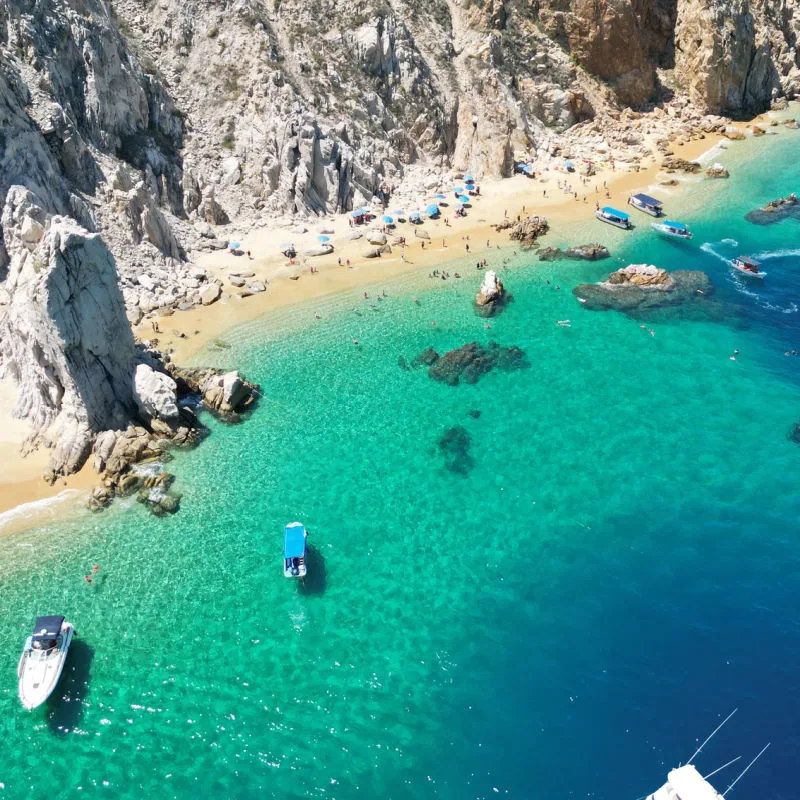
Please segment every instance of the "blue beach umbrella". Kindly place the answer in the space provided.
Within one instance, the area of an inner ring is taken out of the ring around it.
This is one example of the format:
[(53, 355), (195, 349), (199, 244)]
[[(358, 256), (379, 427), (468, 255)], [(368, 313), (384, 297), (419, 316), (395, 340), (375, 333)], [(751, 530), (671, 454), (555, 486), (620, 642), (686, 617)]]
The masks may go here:
[(401, 216), (404, 214), (404, 210), (402, 209), (396, 209), (392, 212), (397, 216)]
[(465, 183), (473, 183), (474, 181), (473, 176), (469, 175), (465, 175), (464, 174), (463, 179)]
[(418, 211), (414, 211), (409, 214), (409, 219), (420, 219), (422, 214)]
[(330, 241), (330, 237), (326, 235), (319, 235), (317, 238), (319, 242), (325, 243)]
[(446, 195), (440, 193), (435, 195), (435, 198), (439, 200), (443, 200), (446, 199)]
[(453, 192), (457, 194), (459, 194), (463, 193), (464, 189), (462, 186), (455, 186), (457, 187), (453, 187)]
[(241, 243), (237, 242), (230, 242), (228, 245), (228, 249), (234, 250), (235, 249), (239, 249)]
[(385, 216), (382, 216), (382, 221), (387, 224), (393, 224), (394, 220), (393, 217), (387, 215), (383, 215)]
[(351, 213), (351, 217), (356, 218), (363, 216), (363, 212), (360, 210), (355, 210)]
[(459, 195), (457, 198), (458, 201), (462, 203), (466, 203), (470, 202), (470, 198), (468, 196), (464, 195)]
[(440, 212), (438, 205), (434, 204), (429, 204), (426, 208), (426, 214), (430, 216), (434, 216), (439, 214)]

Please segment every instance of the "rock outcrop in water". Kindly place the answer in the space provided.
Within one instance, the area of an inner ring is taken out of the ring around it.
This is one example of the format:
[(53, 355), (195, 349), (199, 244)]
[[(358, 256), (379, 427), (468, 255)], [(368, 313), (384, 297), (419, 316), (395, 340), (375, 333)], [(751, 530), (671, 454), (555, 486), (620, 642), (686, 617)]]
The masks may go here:
[(489, 270), (485, 272), (483, 280), (474, 300), (476, 312), (483, 317), (491, 317), (501, 312), (509, 300), (509, 296), (504, 287), (502, 282), (497, 276), (495, 271)]
[(610, 257), (610, 252), (604, 245), (597, 243), (582, 245), (570, 247), (565, 250), (554, 246), (543, 248), (539, 251), (538, 255), (539, 261), (554, 261), (563, 259), (578, 260), (587, 260), (591, 261), (604, 259)]
[(494, 369), (498, 369), (507, 371), (525, 368), (529, 365), (524, 351), (517, 346), (503, 347), (491, 340), (485, 348), (475, 341), (440, 356), (433, 348), (428, 348), (415, 358), (413, 366), (428, 366), (428, 375), (435, 380), (455, 387), (462, 381), (466, 383), (475, 383), (484, 375)]
[(766, 225), (781, 221), (787, 218), (800, 219), (800, 204), (795, 193), (791, 193), (789, 196), (772, 201), (760, 208), (747, 213), (745, 219), (752, 223), (760, 225)]
[(595, 284), (582, 284), (575, 287), (572, 292), (588, 310), (618, 310), (627, 312), (644, 310), (684, 304), (706, 302), (713, 293), (713, 287), (707, 275), (699, 271), (676, 270), (670, 273), (648, 265), (633, 265), (610, 274), (606, 281)]
[(471, 437), (468, 431), (460, 424), (449, 428), (442, 433), (437, 442), (437, 446), (445, 461), (445, 466), (449, 471), (465, 476), (474, 466), (474, 460), (470, 453)]

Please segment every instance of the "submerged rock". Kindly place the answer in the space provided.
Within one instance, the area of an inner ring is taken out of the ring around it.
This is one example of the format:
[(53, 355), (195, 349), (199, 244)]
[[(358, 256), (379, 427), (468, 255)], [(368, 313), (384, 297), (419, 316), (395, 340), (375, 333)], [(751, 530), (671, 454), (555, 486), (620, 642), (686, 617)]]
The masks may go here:
[(610, 257), (610, 253), (606, 246), (599, 243), (592, 243), (576, 246), (572, 246), (563, 251), (561, 248), (551, 246), (540, 250), (538, 256), (540, 261), (554, 261), (563, 259), (580, 260), (587, 260), (591, 261), (604, 259)]
[(458, 425), (445, 430), (439, 438), (437, 444), (439, 450), (444, 457), (445, 465), (448, 470), (457, 474), (465, 475), (474, 467), (474, 461), (469, 451), (471, 444), (471, 437), (468, 431), (462, 426)]
[(415, 358), (413, 366), (428, 365), (428, 375), (435, 380), (454, 386), (459, 384), (462, 380), (466, 383), (476, 383), (481, 376), (496, 368), (507, 371), (529, 367), (525, 352), (517, 346), (503, 347), (491, 340), (485, 348), (477, 342), (468, 343), (441, 356), (433, 348), (428, 348)]
[(502, 281), (498, 278), (496, 272), (490, 270), (485, 273), (483, 280), (474, 300), (476, 312), (483, 317), (489, 317), (493, 316), (501, 311), (510, 299), (504, 288)]
[(765, 225), (774, 223), (786, 218), (794, 218), (800, 220), (800, 204), (798, 204), (798, 199), (795, 193), (791, 193), (789, 196), (772, 201), (760, 208), (752, 211), (745, 215), (745, 219), (753, 224)]
[[(618, 310), (627, 312), (666, 306), (707, 301), (713, 293), (713, 286), (707, 275), (700, 271), (678, 270), (668, 274), (663, 270), (649, 266), (646, 271), (626, 273), (624, 269), (611, 274), (608, 280), (597, 284), (582, 284), (575, 287), (572, 293), (590, 310)], [(648, 265), (630, 265), (640, 268)]]

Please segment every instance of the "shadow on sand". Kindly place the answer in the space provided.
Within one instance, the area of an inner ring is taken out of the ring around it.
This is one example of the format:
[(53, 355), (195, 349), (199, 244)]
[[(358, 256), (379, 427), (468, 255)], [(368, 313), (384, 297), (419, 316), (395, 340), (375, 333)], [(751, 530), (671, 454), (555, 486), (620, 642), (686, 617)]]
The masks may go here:
[(58, 736), (65, 736), (72, 732), (79, 726), (84, 710), (84, 702), (89, 692), (90, 669), (95, 652), (87, 643), (75, 637), (71, 644), (62, 676), (55, 690), (47, 702), (47, 718), (51, 731)]
[(300, 583), (300, 592), (305, 595), (323, 595), (327, 586), (327, 573), (325, 559), (322, 553), (316, 548), (309, 544), (307, 554), (307, 573), (304, 579)]

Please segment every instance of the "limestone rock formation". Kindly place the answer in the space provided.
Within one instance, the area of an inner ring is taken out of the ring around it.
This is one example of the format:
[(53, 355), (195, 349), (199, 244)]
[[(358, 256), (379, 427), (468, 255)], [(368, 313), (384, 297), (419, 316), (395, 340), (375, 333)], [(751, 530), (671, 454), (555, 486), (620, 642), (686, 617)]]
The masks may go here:
[(9, 234), (17, 230), (14, 219), (28, 203), (26, 214), (35, 218), (37, 212), (30, 204), (30, 195), (18, 191), (9, 194), (2, 217), (10, 263), (6, 286), (11, 297), (0, 325), (0, 361), (21, 389), (15, 414), (30, 421), (38, 440), (53, 448), (52, 467), (56, 474), (67, 474), (79, 468), (88, 456), (95, 435), (102, 430), (122, 426), (136, 414), (137, 406), (132, 378), (136, 360), (134, 344), (117, 278), (114, 260), (99, 235), (90, 233), (65, 218), (54, 217), (38, 243)]
[(501, 280), (497, 276), (496, 271), (488, 270), (484, 275), (483, 280), (474, 300), (476, 310), (479, 315), (485, 317), (490, 317), (500, 312), (504, 307), (508, 299), (508, 295)]

